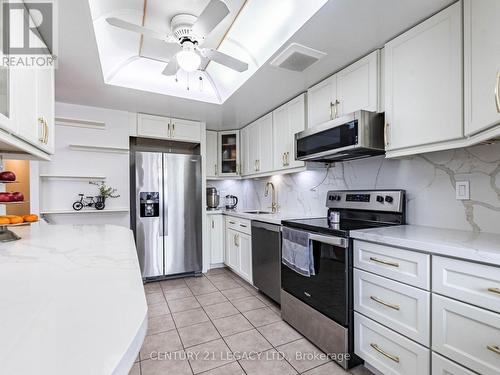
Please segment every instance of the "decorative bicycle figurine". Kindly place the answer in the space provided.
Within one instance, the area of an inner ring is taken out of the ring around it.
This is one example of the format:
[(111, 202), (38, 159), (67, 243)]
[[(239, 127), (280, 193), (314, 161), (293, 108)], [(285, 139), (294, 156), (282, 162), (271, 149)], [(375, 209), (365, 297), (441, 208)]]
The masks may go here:
[(105, 202), (103, 197), (101, 196), (86, 196), (83, 194), (79, 194), (80, 199), (74, 202), (73, 205), (73, 209), (77, 211), (81, 210), (85, 207), (93, 207), (97, 210), (103, 210), (105, 207)]

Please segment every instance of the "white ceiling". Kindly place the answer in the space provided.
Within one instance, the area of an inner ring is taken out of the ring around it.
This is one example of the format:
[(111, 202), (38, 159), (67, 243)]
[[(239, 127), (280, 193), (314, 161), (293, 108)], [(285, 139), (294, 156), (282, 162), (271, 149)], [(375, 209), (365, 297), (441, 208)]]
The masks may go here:
[[(88, 0), (68, 0), (59, 2), (59, 67), (56, 73), (56, 99), (63, 102), (104, 107), (129, 111), (149, 113), (205, 121), (210, 129), (229, 129), (240, 128), (268, 112), (327, 76), (381, 46), (387, 41), (453, 2), (448, 0), (330, 0), (269, 59), (270, 60), (291, 42), (297, 42), (318, 50), (326, 52), (327, 56), (302, 73), (281, 70), (265, 64), (228, 99), (222, 105), (212, 104), (126, 88), (106, 85), (103, 79)], [(279, 3), (280, 0), (265, 0)]]

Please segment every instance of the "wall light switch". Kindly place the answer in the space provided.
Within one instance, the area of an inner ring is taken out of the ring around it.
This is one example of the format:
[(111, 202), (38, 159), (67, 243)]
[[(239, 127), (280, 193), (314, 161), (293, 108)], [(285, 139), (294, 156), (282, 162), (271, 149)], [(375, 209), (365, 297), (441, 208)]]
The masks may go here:
[(468, 181), (457, 181), (456, 184), (456, 199), (459, 200), (470, 200), (470, 182)]

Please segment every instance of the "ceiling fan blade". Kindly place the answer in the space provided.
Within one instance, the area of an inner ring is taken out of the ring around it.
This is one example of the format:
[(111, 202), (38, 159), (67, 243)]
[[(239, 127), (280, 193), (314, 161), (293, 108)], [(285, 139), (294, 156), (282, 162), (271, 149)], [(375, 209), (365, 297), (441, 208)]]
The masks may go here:
[(178, 43), (174, 40), (172, 40), (172, 37), (166, 34), (163, 34), (153, 30), (119, 19), (119, 18), (112, 17), (110, 18), (106, 18), (106, 21), (111, 25), (118, 28), (138, 33), (151, 38), (162, 40), (166, 42), (172, 43), (173, 42)]
[(177, 64), (173, 58), (167, 65), (163, 71), (162, 70), (162, 74), (168, 76), (172, 76), (176, 74), (178, 70)]
[(203, 49), (202, 54), (206, 57), (215, 62), (225, 66), (236, 71), (241, 72), (248, 70), (248, 64), (240, 60), (226, 54), (213, 49)]
[(223, 1), (219, 0), (211, 0), (207, 6), (202, 12), (195, 23), (192, 28), (193, 33), (199, 37), (204, 38), (229, 14), (229, 9)]

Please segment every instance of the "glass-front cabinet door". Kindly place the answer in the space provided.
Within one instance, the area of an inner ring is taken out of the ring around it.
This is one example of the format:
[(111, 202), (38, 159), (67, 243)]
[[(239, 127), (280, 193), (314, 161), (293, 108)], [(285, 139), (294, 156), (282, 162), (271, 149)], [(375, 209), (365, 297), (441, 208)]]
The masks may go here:
[(239, 135), (239, 131), (224, 131), (219, 133), (219, 153), (218, 157), (219, 161), (218, 165), (220, 166), (219, 176), (240, 176), (240, 164)]

